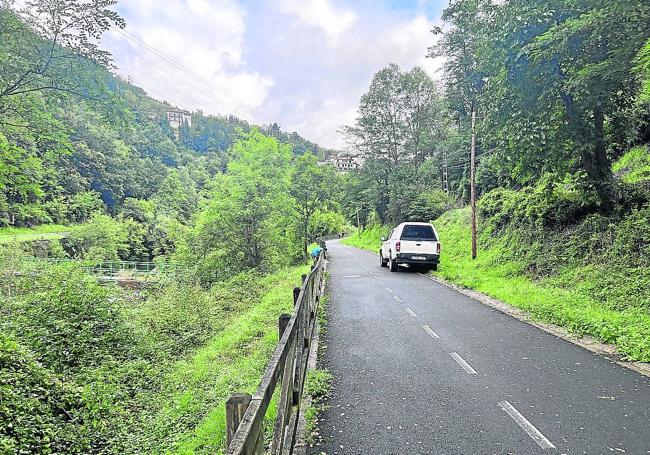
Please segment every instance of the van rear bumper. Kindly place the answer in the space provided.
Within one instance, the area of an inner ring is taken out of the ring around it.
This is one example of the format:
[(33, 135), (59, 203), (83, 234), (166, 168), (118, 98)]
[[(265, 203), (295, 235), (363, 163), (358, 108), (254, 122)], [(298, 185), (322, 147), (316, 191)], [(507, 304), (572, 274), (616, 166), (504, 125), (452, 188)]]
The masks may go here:
[(406, 253), (398, 253), (396, 256), (396, 262), (399, 264), (414, 264), (433, 265), (439, 263), (439, 254), (428, 254)]

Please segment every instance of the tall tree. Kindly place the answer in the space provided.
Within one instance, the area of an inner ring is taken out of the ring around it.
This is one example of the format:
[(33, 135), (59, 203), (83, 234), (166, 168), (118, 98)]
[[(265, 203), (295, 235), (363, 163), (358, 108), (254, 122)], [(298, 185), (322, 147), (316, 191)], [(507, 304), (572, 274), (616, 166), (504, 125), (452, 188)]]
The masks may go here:
[(607, 214), (613, 209), (617, 196), (611, 170), (611, 157), (620, 138), (613, 137), (621, 129), (616, 125), (624, 121), (639, 92), (639, 76), (633, 69), (637, 54), (650, 35), (650, 13), (644, 0), (587, 0), (578, 2), (570, 0), (544, 0), (535, 2), (512, 0), (497, 8), (497, 19), (490, 42), (479, 57), (489, 72), (485, 101), (488, 105), (484, 112), (486, 121), (485, 130), (493, 144), (507, 151), (513, 171), (520, 182), (525, 183), (547, 171), (580, 173), (585, 188), (596, 193), (601, 210)]
[(309, 256), (307, 249), (310, 242), (309, 228), (313, 217), (319, 210), (323, 211), (327, 209), (333, 194), (336, 189), (336, 177), (334, 169), (330, 166), (319, 166), (317, 159), (313, 154), (307, 153), (297, 158), (291, 177), (290, 192), (293, 199), (293, 208), (296, 216), (303, 257), (306, 263)]
[(397, 221), (403, 217), (401, 197), (409, 183), (408, 178), (404, 180), (401, 174), (408, 175), (408, 169), (412, 170), (436, 152), (439, 142), (446, 134), (447, 118), (443, 108), (442, 98), (435, 83), (419, 66), (403, 73), (397, 65), (393, 64), (375, 74), (368, 92), (361, 97), (356, 125), (343, 128), (351, 144), (365, 158), (364, 171), (372, 176), (377, 190), (376, 208), (382, 220)]

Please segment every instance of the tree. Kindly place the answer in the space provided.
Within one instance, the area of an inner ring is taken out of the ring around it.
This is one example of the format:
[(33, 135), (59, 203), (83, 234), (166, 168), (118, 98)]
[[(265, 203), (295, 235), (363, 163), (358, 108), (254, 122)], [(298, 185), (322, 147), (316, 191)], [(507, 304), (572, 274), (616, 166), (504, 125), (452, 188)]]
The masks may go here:
[(116, 0), (28, 0), (24, 8), (15, 13), (6, 5), (0, 8), (0, 81), (0, 111), (7, 109), (7, 98), (35, 92), (52, 91), (70, 92), (83, 95), (84, 83), (74, 74), (79, 74), (79, 68), (89, 64), (110, 65), (111, 61), (109, 53), (100, 49), (96, 43), (104, 32), (114, 26), (123, 28), (125, 24), (122, 18), (110, 8), (116, 4)]
[(293, 250), (290, 213), (291, 201), (288, 193), (290, 178), (290, 146), (279, 144), (275, 139), (262, 135), (258, 130), (247, 134), (233, 146), (229, 153), (230, 159), (225, 174), (217, 175), (211, 183), (211, 189), (198, 214), (188, 259), (200, 268), (199, 273), (205, 281), (231, 276), (244, 270), (269, 271), (289, 262)]
[(376, 191), (375, 207), (383, 220), (397, 221), (402, 218), (399, 201), (409, 192), (410, 181), (400, 178), (400, 174), (407, 175), (427, 159), (436, 153), (438, 143), (446, 137), (448, 123), (441, 96), (435, 82), (420, 68), (416, 67), (407, 72), (402, 72), (397, 65), (392, 64), (377, 73), (374, 77), (368, 92), (362, 96), (359, 108), (359, 114), (355, 125), (344, 129), (350, 144), (365, 157), (363, 171), (372, 177)]
[(548, 170), (581, 173), (584, 189), (597, 195), (601, 211), (609, 214), (616, 204), (617, 194), (611, 171), (611, 156), (617, 153), (616, 144), (625, 143), (626, 139), (615, 137), (616, 132), (631, 129), (617, 127), (622, 122), (626, 122), (639, 90), (638, 76), (633, 69), (635, 58), (650, 34), (647, 26), (650, 15), (645, 1), (623, 1), (587, 0), (580, 2), (565, 0), (547, 0), (536, 2), (516, 0), (506, 3), (497, 10), (498, 19), (492, 33), (491, 47), (485, 47), (481, 57), (490, 74), (485, 90), (485, 130), (489, 141), (506, 151), (518, 180), (525, 184)]
[(304, 261), (308, 261), (309, 255), (307, 250), (311, 239), (309, 229), (312, 219), (319, 209), (323, 211), (327, 209), (336, 187), (335, 172), (331, 166), (319, 166), (316, 157), (310, 152), (297, 158), (291, 178), (289, 192), (293, 199), (293, 208), (296, 215), (299, 235), (302, 245), (302, 250)]

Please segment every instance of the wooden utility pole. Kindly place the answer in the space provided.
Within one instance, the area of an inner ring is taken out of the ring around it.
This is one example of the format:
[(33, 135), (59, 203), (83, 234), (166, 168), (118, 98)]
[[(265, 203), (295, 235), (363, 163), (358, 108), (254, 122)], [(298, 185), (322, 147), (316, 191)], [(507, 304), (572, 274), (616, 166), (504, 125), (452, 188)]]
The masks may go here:
[(472, 131), (471, 140), (470, 173), (470, 181), (471, 215), (472, 245), (472, 259), (476, 259), (477, 255), (477, 231), (476, 208), (476, 190), (475, 185), (476, 163), (476, 107), (473, 105), (471, 125)]

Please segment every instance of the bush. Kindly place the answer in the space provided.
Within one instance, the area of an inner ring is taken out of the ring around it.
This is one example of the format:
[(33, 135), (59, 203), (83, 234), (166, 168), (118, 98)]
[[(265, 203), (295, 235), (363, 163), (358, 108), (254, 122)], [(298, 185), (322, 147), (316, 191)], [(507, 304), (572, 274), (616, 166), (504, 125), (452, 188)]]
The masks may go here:
[(100, 365), (112, 359), (126, 358), (133, 347), (133, 335), (115, 302), (116, 296), (112, 289), (98, 284), (96, 278), (70, 266), (56, 266), (43, 268), (16, 279), (10, 294), (4, 304), (9, 317), (0, 320), (0, 328), (5, 333), (13, 334), (21, 343), (29, 348), (43, 365), (57, 372), (63, 373)]
[(73, 387), (64, 383), (37, 362), (33, 355), (18, 345), (16, 341), (0, 332), (0, 453), (6, 454), (13, 453), (66, 454), (87, 453), (88, 443), (79, 419), (79, 410), (83, 408), (80, 391)]
[(566, 177), (560, 180), (553, 174), (547, 174), (540, 179), (535, 187), (525, 187), (519, 190), (514, 190), (499, 188), (486, 193), (478, 202), (478, 210), (480, 215), (497, 231), (512, 223), (551, 228), (559, 228), (576, 223), (590, 213), (596, 212), (598, 208), (595, 193), (584, 190), (584, 186), (580, 175)]
[(450, 195), (441, 190), (429, 190), (418, 193), (416, 197), (412, 200), (408, 209), (406, 221), (418, 221), (427, 222), (437, 218), (453, 206), (453, 200)]

